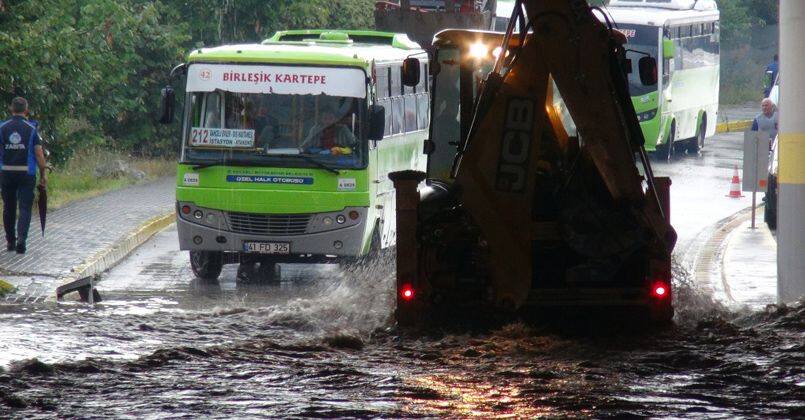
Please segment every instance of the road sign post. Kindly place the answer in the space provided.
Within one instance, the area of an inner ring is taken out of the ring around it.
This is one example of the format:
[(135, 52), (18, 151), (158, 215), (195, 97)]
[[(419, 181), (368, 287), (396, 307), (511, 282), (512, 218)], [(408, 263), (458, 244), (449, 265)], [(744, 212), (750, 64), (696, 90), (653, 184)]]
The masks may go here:
[(742, 191), (752, 191), (752, 210), (751, 225), (752, 229), (756, 229), (756, 196), (757, 192), (765, 192), (767, 185), (768, 164), (770, 145), (769, 133), (762, 131), (746, 131), (744, 136), (743, 153), (743, 176)]

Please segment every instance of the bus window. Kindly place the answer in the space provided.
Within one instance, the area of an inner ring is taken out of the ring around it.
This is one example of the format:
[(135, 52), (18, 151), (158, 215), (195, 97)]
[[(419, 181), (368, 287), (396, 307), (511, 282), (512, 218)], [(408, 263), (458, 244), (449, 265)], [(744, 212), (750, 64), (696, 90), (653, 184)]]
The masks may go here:
[(403, 94), (401, 79), (401, 67), (398, 65), (393, 65), (390, 70), (391, 70), (390, 77), (391, 81), (390, 86), (390, 96), (397, 96)]
[[(628, 38), (627, 51), (626, 56), (631, 62), (632, 67), (631, 71), (628, 75), (630, 93), (632, 96), (643, 95), (657, 90), (656, 84), (651, 86), (644, 86), (640, 80), (638, 67), (640, 59), (647, 54), (652, 57), (657, 58), (661, 56), (658, 48), (660, 32), (659, 28), (654, 26), (640, 25), (628, 25), (620, 24), (621, 30), (632, 35)], [(668, 68), (666, 64), (664, 70)]]
[(415, 92), (418, 93), (428, 92), (428, 71), (426, 62), (421, 62), (420, 69), (420, 79), (419, 83), (416, 87)]
[(389, 68), (378, 68), (376, 71), (376, 76), (377, 98), (385, 98), (389, 97)]
[(417, 107), (416, 94), (404, 95), (404, 109), (405, 131), (409, 132), (418, 130), (417, 123)]
[(217, 92), (212, 92), (205, 95), (203, 107), (204, 111), (203, 115), (204, 119), (202, 126), (208, 128), (220, 128), (221, 124), (221, 120), (220, 111), (221, 113), (220, 94)]
[(425, 93), (417, 94), (417, 123), (418, 129), (423, 130), (428, 128), (429, 112), (429, 96)]
[(384, 107), (385, 115), (385, 123), (384, 136), (389, 136), (393, 134), (392, 125), (392, 119), (393, 121), (392, 112), (392, 102), (390, 98), (385, 98), (378, 101), (378, 103)]
[(399, 134), (404, 132), (404, 108), (403, 97), (399, 96), (391, 98), (392, 104), (392, 134)]

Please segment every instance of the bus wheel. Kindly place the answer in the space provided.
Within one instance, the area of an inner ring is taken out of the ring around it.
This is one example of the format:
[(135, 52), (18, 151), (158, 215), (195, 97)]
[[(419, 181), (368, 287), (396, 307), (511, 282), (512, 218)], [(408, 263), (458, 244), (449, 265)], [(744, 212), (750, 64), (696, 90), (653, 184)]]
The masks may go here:
[(660, 154), (667, 162), (671, 163), (674, 153), (674, 141), (676, 133), (675, 132), (675, 121), (671, 122), (671, 126), (666, 144), (660, 149)]
[(279, 283), (281, 279), (280, 268), (277, 263), (270, 261), (264, 260), (261, 261), (258, 269), (257, 274), (259, 281), (269, 284), (274, 284)]
[(688, 153), (693, 154), (698, 154), (703, 150), (704, 146), (706, 132), (707, 126), (706, 115), (702, 115), (702, 120), (699, 127), (696, 138), (690, 141), (687, 150)]
[(223, 268), (223, 253), (214, 251), (190, 251), (190, 260), (191, 268), (196, 277), (205, 280), (217, 280)]

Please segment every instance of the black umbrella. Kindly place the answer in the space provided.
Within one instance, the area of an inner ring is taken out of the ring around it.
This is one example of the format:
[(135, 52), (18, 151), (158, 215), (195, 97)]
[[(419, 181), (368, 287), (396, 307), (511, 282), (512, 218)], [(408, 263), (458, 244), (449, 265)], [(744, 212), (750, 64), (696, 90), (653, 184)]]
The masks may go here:
[(41, 184), (37, 186), (38, 194), (38, 198), (37, 203), (39, 212), (40, 224), (43, 238), (44, 236), (46, 222), (47, 210), (47, 191), (46, 187)]

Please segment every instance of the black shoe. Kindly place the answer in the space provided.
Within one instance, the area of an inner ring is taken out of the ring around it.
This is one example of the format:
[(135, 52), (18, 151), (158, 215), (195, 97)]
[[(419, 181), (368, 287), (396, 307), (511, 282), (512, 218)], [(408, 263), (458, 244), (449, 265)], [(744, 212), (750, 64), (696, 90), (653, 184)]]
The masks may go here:
[(19, 254), (25, 254), (26, 250), (26, 246), (25, 243), (18, 243), (16, 246), (16, 253)]
[(15, 242), (13, 241), (9, 241), (11, 242), (7, 242), (7, 251), (12, 252), (10, 251), (15, 251), (16, 247)]

